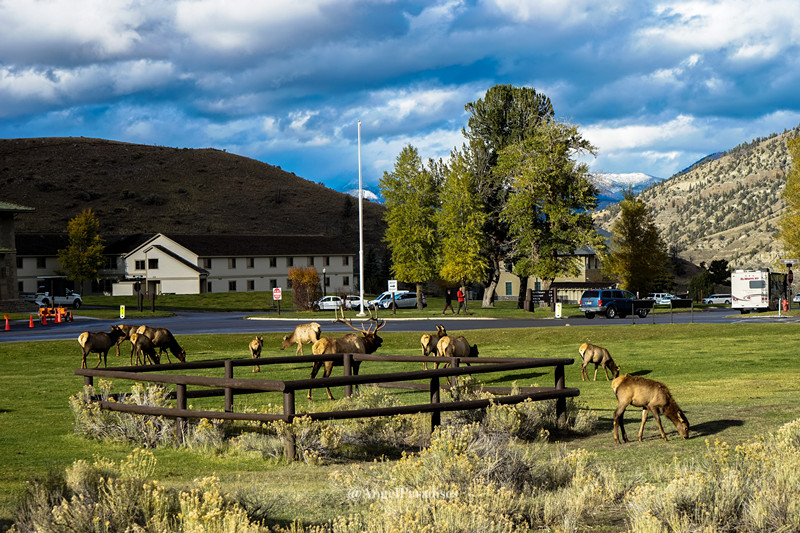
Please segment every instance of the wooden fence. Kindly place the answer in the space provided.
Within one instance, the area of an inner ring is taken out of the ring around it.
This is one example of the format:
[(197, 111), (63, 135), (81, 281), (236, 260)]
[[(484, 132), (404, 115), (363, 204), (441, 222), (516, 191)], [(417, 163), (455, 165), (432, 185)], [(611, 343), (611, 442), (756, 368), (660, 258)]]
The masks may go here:
[[(330, 420), (431, 412), (431, 429), (440, 424), (442, 411), (450, 411), (483, 408), (491, 403), (514, 404), (528, 399), (537, 400), (555, 399), (558, 418), (563, 421), (566, 411), (566, 398), (579, 396), (579, 389), (565, 387), (564, 367), (575, 362), (570, 358), (452, 358), (413, 356), (372, 355), (347, 353), (341, 354), (272, 357), (256, 359), (248, 358), (98, 369), (76, 369), (74, 374), (84, 376), (84, 385), (93, 385), (93, 378), (118, 379), (175, 385), (176, 408), (154, 407), (108, 401), (98, 401), (102, 409), (148, 415), (176, 418), (182, 435), (188, 418), (261, 421), (282, 420), (290, 424), (297, 417), (309, 417), (313, 420)], [(350, 397), (353, 385), (372, 384), (383, 387), (429, 391), (430, 403), (378, 408), (296, 413), (296, 391), (344, 386), (345, 395)], [(505, 396), (492, 399), (440, 402), (440, 390), (456, 384), (457, 376), (546, 367), (554, 367), (555, 387), (525, 387), (516, 389), (512, 396), (510, 387), (483, 387), (484, 391)], [(317, 361), (333, 361), (344, 369), (344, 375), (325, 378), (286, 380), (273, 380), (257, 378), (239, 379), (233, 377), (233, 368), (257, 365), (292, 364)], [(233, 405), (234, 396), (279, 391), (283, 396), (283, 414), (235, 413)], [(374, 374), (352, 375), (353, 362), (378, 362), (451, 363), (448, 368)], [(187, 398), (224, 396), (224, 411), (187, 409)], [(215, 368), (224, 368), (224, 377), (212, 377), (162, 373), (177, 370), (183, 371)], [(291, 461), (296, 455), (294, 437), (290, 432), (284, 436), (285, 456)], [(440, 386), (440, 379), (449, 379), (450, 383)], [(202, 387), (188, 391), (187, 386)], [(473, 366), (459, 366), (465, 362)]]

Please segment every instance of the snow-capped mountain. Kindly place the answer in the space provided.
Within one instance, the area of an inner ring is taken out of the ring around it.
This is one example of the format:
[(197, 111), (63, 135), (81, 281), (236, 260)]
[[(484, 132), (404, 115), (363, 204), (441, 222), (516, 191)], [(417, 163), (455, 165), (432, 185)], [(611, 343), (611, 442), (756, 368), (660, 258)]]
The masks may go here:
[[(382, 203), (380, 196), (368, 189), (362, 189), (363, 199), (378, 203)], [(359, 189), (352, 189), (345, 191), (345, 193), (358, 199), (359, 195)]]
[(662, 181), (662, 178), (655, 177), (644, 173), (594, 173), (590, 175), (592, 181), (598, 189), (598, 198), (599, 202), (598, 209), (602, 209), (608, 205), (619, 202), (623, 197), (623, 190), (627, 189), (631, 189), (634, 193), (638, 193), (654, 183)]

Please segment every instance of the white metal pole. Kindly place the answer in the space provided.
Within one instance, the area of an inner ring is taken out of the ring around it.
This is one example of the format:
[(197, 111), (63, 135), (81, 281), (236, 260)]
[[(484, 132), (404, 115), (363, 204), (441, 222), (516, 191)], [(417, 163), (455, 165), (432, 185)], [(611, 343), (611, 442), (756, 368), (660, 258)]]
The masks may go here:
[(358, 124), (358, 168), (359, 190), (359, 273), (360, 295), (360, 311), (358, 316), (365, 317), (364, 306), (364, 263), (363, 240), (363, 202), (362, 179), (361, 156), (361, 123), (359, 119)]

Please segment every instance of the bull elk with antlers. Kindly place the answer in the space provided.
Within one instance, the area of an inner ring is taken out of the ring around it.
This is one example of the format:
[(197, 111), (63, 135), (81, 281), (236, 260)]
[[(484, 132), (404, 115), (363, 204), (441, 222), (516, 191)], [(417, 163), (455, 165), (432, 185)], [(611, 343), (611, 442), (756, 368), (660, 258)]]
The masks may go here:
[[(364, 330), (363, 326), (359, 329), (355, 328), (344, 316), (343, 309), (341, 320), (336, 314), (336, 322), (342, 322), (361, 335), (352, 333), (340, 338), (326, 337), (321, 338), (313, 344), (312, 351), (313, 355), (351, 353), (366, 354), (372, 354), (381, 346), (383, 341), (377, 332), (385, 326), (386, 322), (377, 318), (377, 309), (374, 318), (370, 310), (370, 319), (375, 324)], [(342, 362), (326, 361), (318, 361), (313, 364), (310, 378), (314, 379), (324, 362), (324, 370), (323, 377), (326, 378), (330, 376), (333, 366), (340, 366)], [(353, 375), (358, 375), (360, 362), (353, 360), (352, 371)], [(329, 387), (325, 387), (329, 399), (334, 399)], [(310, 401), (312, 392), (309, 388), (308, 398)]]

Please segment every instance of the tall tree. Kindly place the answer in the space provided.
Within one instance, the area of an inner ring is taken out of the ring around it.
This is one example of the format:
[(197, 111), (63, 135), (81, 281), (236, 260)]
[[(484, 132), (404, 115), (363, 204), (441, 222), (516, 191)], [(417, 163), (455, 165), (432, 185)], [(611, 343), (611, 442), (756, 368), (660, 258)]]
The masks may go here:
[(437, 277), (437, 251), (436, 227), (433, 219), (437, 204), (437, 194), (432, 174), (425, 169), (417, 150), (410, 145), (403, 148), (397, 159), (392, 173), (386, 171), (380, 181), (380, 187), (386, 208), (385, 217), (388, 227), (384, 238), (391, 252), (392, 262), (391, 272), (394, 277), (404, 283), (416, 283), (417, 301), (418, 308), (422, 310), (422, 283)]
[[(549, 120), (539, 125), (533, 135), (505, 148), (500, 152), (495, 172), (507, 180), (510, 194), (502, 212), (503, 218), (508, 224), (513, 246), (515, 272), (526, 284), (528, 276), (534, 275), (550, 281), (561, 275), (577, 275), (580, 266), (574, 252), (578, 248), (587, 244), (602, 250), (603, 240), (596, 232), (590, 212), (597, 206), (597, 190), (589, 179), (587, 165), (576, 161), (576, 157), (584, 153), (594, 153), (594, 147), (580, 135), (576, 126)], [(522, 286), (520, 300), (527, 286)]]
[(509, 145), (520, 142), (532, 136), (538, 127), (552, 118), (554, 114), (550, 99), (532, 88), (497, 85), (488, 90), (483, 99), (468, 103), (465, 107), (470, 116), (467, 127), (462, 131), (469, 142), (474, 173), (477, 179), (476, 190), (487, 215), (484, 227), (486, 242), (483, 254), (488, 262), (484, 283), (485, 289), (483, 300), (483, 307), (492, 307), (496, 286), (499, 281), (501, 264), (509, 259), (511, 249), (508, 224), (502, 214), (508, 196), (507, 177), (494, 171), (500, 152)]
[(99, 271), (103, 268), (105, 261), (103, 254), (105, 245), (100, 235), (100, 223), (92, 209), (86, 209), (69, 221), (68, 226), (69, 243), (67, 248), (57, 251), (58, 260), (68, 279), (80, 284), (96, 279)]
[(440, 277), (444, 280), (464, 285), (468, 283), (482, 280), (488, 265), (482, 252), (485, 242), (483, 230), (487, 216), (484, 207), (476, 193), (477, 182), (467, 148), (462, 152), (453, 151), (449, 163), (442, 171), (443, 180), (440, 195), (441, 206), (435, 217), (439, 233)]
[(631, 189), (623, 192), (624, 199), (619, 203), (621, 210), (619, 219), (614, 223), (612, 230), (612, 248), (603, 265), (603, 271), (618, 280), (624, 289), (644, 294), (652, 291), (655, 282), (666, 270), (668, 259), (667, 249), (660, 235), (650, 210), (644, 202), (636, 198)]
[(786, 204), (786, 208), (779, 223), (779, 232), (778, 236), (784, 244), (784, 251), (787, 256), (794, 258), (800, 257), (800, 135), (786, 142), (792, 161), (792, 167), (787, 176), (787, 180), (783, 195)]

